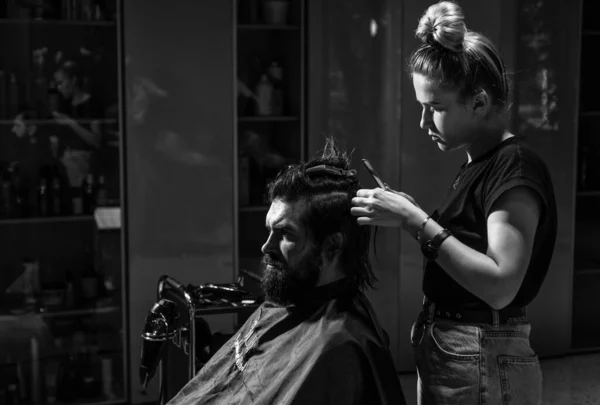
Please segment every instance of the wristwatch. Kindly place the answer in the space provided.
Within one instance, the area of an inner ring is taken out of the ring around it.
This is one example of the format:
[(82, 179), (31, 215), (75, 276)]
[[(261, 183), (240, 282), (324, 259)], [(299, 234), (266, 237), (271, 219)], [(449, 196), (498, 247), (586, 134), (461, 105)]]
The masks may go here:
[(444, 240), (451, 235), (450, 231), (446, 229), (443, 229), (430, 240), (422, 244), (421, 245), (421, 250), (424, 256), (429, 260), (436, 260), (438, 255), (438, 250)]

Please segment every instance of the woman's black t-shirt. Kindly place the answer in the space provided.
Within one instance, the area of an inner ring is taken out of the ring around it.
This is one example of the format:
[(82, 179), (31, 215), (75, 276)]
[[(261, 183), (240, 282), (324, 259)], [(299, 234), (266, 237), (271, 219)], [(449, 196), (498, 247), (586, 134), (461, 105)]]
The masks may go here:
[[(526, 306), (535, 298), (546, 276), (553, 253), (557, 230), (557, 213), (553, 185), (546, 165), (533, 150), (526, 146), (522, 138), (514, 136), (504, 141), (483, 155), (468, 164), (463, 164), (454, 182), (449, 188), (444, 199), (430, 217), (447, 229), (462, 243), (484, 254), (488, 250), (487, 227), (487, 218), (494, 203), (503, 193), (515, 187), (522, 186), (529, 187), (537, 193), (542, 204), (540, 219), (534, 240), (532, 255), (524, 280), (515, 298), (510, 306)], [(424, 259), (423, 291), (428, 298), (440, 305), (455, 306), (482, 307), (490, 308), (484, 302), (461, 286), (435, 262)]]

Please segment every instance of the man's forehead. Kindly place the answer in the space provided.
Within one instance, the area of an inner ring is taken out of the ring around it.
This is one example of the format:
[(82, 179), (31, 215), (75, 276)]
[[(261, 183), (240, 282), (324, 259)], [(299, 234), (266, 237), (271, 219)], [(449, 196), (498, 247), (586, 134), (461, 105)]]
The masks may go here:
[(283, 227), (291, 227), (299, 230), (302, 228), (301, 223), (301, 218), (307, 206), (306, 202), (303, 200), (293, 202), (289, 202), (277, 199), (272, 202), (272, 203), (266, 217), (266, 225), (268, 228), (272, 228), (276, 226)]

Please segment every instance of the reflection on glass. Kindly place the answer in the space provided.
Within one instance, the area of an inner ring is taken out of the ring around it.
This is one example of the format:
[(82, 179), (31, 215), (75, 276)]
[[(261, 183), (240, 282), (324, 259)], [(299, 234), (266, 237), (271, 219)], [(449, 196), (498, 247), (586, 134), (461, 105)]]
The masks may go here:
[(558, 92), (556, 70), (558, 53), (553, 49), (559, 41), (555, 36), (557, 31), (553, 24), (561, 23), (551, 16), (557, 12), (551, 1), (537, 0), (521, 0), (519, 4), (519, 34), (517, 50), (519, 63), (514, 86), (518, 108), (517, 112), (519, 120), (518, 133), (525, 133), (530, 129), (554, 132), (558, 130)]
[(0, 13), (0, 243), (3, 247), (0, 265), (0, 404), (96, 403), (125, 398), (122, 294), (121, 229), (102, 230), (91, 217), (97, 206), (120, 206), (120, 144), (118, 114), (116, 1), (53, 2), (37, 0), (1, 2)]

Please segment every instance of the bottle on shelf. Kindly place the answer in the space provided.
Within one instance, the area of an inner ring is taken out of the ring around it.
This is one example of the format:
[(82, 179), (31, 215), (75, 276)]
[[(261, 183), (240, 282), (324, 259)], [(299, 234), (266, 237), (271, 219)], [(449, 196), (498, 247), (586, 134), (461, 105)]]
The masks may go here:
[(14, 165), (9, 170), (11, 178), (11, 183), (13, 190), (14, 204), (12, 217), (17, 218), (24, 218), (29, 216), (29, 198), (28, 200), (29, 191), (26, 183), (21, 175), (20, 169), (18, 165)]
[(27, 257), (23, 261), (24, 292), (26, 304), (31, 307), (36, 305), (38, 300), (41, 289), (39, 262)]
[(19, 98), (19, 89), (16, 76), (14, 73), (11, 73), (8, 84), (8, 103), (7, 101), (8, 109), (8, 114), (10, 119), (14, 118), (17, 115), (20, 101)]
[[(57, 400), (57, 382), (58, 370), (60, 366), (60, 362), (58, 360), (58, 354), (54, 354), (54, 355), (48, 358), (44, 361), (43, 368), (43, 383), (44, 391), (42, 395), (46, 403), (51, 404), (55, 403)], [(59, 339), (55, 339), (55, 348), (57, 345), (56, 341)]]
[(82, 184), (81, 189), (81, 194), (83, 214), (86, 215), (92, 215), (95, 208), (96, 198), (96, 188), (94, 182), (94, 177), (92, 173), (88, 173), (85, 178)]
[(256, 92), (257, 112), (259, 116), (268, 116), (272, 115), (273, 84), (270, 81), (267, 74), (263, 74), (260, 80), (257, 85)]
[(101, 367), (100, 358), (98, 354), (98, 344), (94, 344), (87, 347), (85, 347), (81, 355), (80, 359), (82, 378), (82, 383), (81, 396), (88, 399), (97, 398), (102, 395)]
[(100, 294), (99, 290), (100, 284), (99, 276), (95, 269), (94, 260), (90, 249), (86, 249), (84, 261), (85, 264), (82, 270), (81, 279), (81, 290), (82, 300), (85, 302), (86, 306), (92, 306), (96, 305)]
[(81, 0), (81, 5), (80, 3), (81, 11), (81, 19), (85, 21), (93, 21), (94, 9), (92, 0)]
[(13, 218), (13, 210), (14, 202), (13, 187), (11, 182), (10, 173), (7, 171), (1, 176), (1, 181), (0, 218), (4, 219), (8, 219)]
[(58, 401), (70, 402), (80, 398), (83, 385), (83, 380), (81, 367), (80, 356), (84, 349), (85, 343), (85, 336), (80, 329), (73, 334), (72, 341), (72, 346), (61, 360), (58, 370), (56, 388), (56, 397)]
[(13, 362), (10, 355), (7, 355), (3, 366), (1, 372), (2, 381), (0, 381), (0, 386), (4, 386), (0, 392), (4, 397), (0, 397), (0, 403), (5, 403), (8, 405), (21, 405), (21, 389), (22, 381), (20, 381), (16, 363)]
[(49, 208), (50, 204), (49, 190), (48, 185), (48, 180), (44, 173), (40, 175), (38, 186), (37, 194), (38, 200), (38, 204), (37, 211), (39, 216), (44, 217), (48, 216), (50, 212)]
[(96, 189), (96, 200), (95, 205), (96, 207), (101, 206), (106, 206), (108, 202), (107, 191), (105, 176), (103, 175), (99, 175), (97, 184)]
[(272, 25), (279, 25), (286, 24), (288, 20), (289, 0), (265, 0), (263, 4), (263, 16), (265, 23)]
[(104, 357), (100, 359), (101, 363), (101, 369), (102, 389), (102, 393), (104, 397), (108, 400), (115, 400), (116, 396), (113, 389), (113, 363), (112, 358), (108, 357)]
[(64, 301), (65, 309), (74, 309), (77, 303), (76, 300), (76, 295), (75, 281), (73, 275), (71, 271), (67, 269), (65, 273), (65, 297)]
[(271, 63), (267, 71), (271, 82), (273, 85), (272, 97), (271, 102), (272, 115), (277, 116), (283, 115), (283, 101), (284, 97), (283, 90), (283, 70), (280, 63), (274, 59)]
[(66, 200), (65, 195), (65, 181), (64, 176), (61, 175), (61, 170), (59, 165), (55, 163), (50, 166), (49, 171), (49, 183), (48, 181), (50, 201), (49, 207), (52, 216), (59, 216), (68, 215), (69, 213), (65, 203)]
[(7, 105), (8, 101), (7, 92), (7, 83), (6, 76), (3, 70), (0, 70), (0, 120), (8, 119), (8, 112)]
[(60, 94), (58, 90), (54, 81), (50, 81), (48, 88), (47, 101), (48, 111), (45, 112), (46, 117), (49, 118), (53, 117), (52, 113), (61, 110), (60, 103)]

